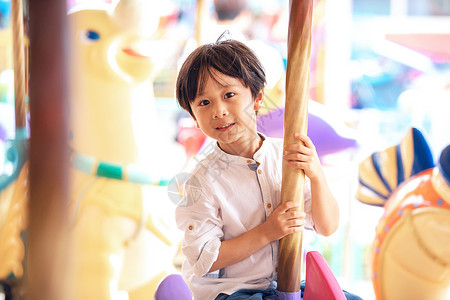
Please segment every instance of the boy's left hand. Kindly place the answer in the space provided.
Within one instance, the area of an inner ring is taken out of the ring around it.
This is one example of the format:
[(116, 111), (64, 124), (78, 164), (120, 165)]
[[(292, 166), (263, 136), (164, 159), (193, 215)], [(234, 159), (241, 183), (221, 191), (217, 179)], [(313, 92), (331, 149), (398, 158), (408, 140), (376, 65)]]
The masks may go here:
[(304, 134), (295, 133), (294, 137), (301, 142), (299, 143), (287, 145), (284, 148), (285, 154), (283, 158), (289, 166), (295, 167), (303, 170), (308, 177), (312, 180), (319, 177), (322, 173), (321, 164), (314, 145), (308, 136)]

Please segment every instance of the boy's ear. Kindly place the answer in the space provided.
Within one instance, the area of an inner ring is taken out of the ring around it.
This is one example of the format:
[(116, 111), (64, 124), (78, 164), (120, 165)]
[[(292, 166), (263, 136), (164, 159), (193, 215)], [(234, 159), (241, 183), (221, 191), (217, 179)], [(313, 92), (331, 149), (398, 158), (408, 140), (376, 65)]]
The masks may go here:
[(254, 102), (254, 110), (257, 111), (262, 107), (264, 96), (264, 89), (261, 89), (256, 98)]

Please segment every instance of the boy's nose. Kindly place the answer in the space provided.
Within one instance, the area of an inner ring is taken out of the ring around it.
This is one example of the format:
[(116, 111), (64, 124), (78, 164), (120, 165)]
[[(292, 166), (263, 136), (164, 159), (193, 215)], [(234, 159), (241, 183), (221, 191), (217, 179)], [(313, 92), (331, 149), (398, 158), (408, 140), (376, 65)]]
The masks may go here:
[(219, 119), (229, 114), (225, 106), (220, 104), (216, 106), (213, 116), (214, 119)]

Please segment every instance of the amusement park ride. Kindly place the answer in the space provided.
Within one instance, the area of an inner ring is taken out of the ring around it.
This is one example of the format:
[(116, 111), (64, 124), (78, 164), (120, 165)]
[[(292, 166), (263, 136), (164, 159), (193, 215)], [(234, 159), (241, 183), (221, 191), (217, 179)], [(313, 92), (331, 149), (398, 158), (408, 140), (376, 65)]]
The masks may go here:
[[(157, 128), (152, 82), (155, 70), (151, 55), (140, 51), (142, 45), (152, 45), (151, 37), (158, 25), (158, 10), (142, 8), (151, 5), (157, 5), (154, 1), (136, 0), (121, 0), (115, 5), (77, 7), (68, 13), (69, 41), (71, 46), (69, 104), (70, 108), (69, 141), (70, 152), (68, 212), (71, 254), (69, 261), (72, 294), (66, 299), (190, 299), (190, 292), (174, 268), (172, 260), (160, 260), (161, 255), (174, 257), (179, 249), (179, 233), (165, 221), (163, 210), (174, 209), (163, 205), (171, 201), (159, 201), (166, 184), (152, 166), (151, 153), (141, 153), (135, 127)], [(362, 202), (385, 207), (385, 214), (379, 224), (373, 254), (373, 282), (377, 299), (444, 299), (450, 283), (450, 242), (448, 234), (450, 227), (450, 147), (443, 150), (436, 167), (424, 138), (418, 130), (412, 129), (399, 145), (374, 154), (360, 164), (360, 186), (357, 197)], [(13, 298), (28, 293), (21, 279), (26, 275), (27, 245), (23, 238), (28, 229), (28, 197), (28, 145), (23, 105), (24, 93), (24, 57), (16, 57), (15, 61), (16, 85), (20, 84), (16, 92), (16, 137), (7, 143), (7, 159), (14, 169), (8, 176), (0, 174), (0, 277), (2, 290)], [(301, 0), (291, 2), (290, 11), (286, 97), (284, 116), (284, 143), (292, 143), (293, 132), (307, 132), (308, 94), (312, 1)], [(299, 289), (302, 258), (302, 236), (299, 232), (280, 241), (279, 273), (277, 299), (300, 299)], [(322, 256), (313, 250), (306, 255), (306, 272), (307, 282), (304, 299), (346, 299), (340, 287)], [(294, 195), (303, 194), (304, 175), (283, 165), (282, 201), (302, 198)], [(146, 106), (147, 116), (137, 124), (134, 113), (142, 105)], [(346, 147), (354, 147), (354, 141), (343, 139)], [(17, 43), (16, 53), (22, 53), (23, 43)], [(157, 140), (150, 129), (145, 138)], [(23, 31), (18, 21), (15, 38)], [(157, 155), (152, 156), (156, 166)]]

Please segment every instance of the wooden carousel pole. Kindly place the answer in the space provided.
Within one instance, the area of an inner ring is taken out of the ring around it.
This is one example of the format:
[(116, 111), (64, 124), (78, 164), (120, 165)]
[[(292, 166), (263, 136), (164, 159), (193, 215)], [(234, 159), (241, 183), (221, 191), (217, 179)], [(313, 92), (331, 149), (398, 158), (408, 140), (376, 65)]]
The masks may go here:
[(16, 130), (26, 128), (25, 90), (25, 53), (24, 42), (23, 9), (22, 0), (11, 0), (11, 25), (13, 33), (13, 54), (14, 76), (14, 86), (15, 108), (15, 124)]
[(197, 17), (195, 27), (195, 39), (197, 43), (197, 46), (200, 46), (202, 43), (202, 35), (204, 18), (206, 6), (205, 0), (197, 0)]
[[(284, 128), (284, 145), (298, 143), (294, 136), (295, 133), (301, 133), (306, 134), (307, 130), (307, 107), (309, 96), (309, 81), (311, 38), (312, 6), (313, 0), (291, 0), (288, 33), (288, 50), (286, 80), (286, 94)], [(302, 232), (289, 235), (280, 240), (278, 270), (278, 291), (286, 293), (291, 293), (298, 292), (300, 288), (302, 256)], [(304, 210), (304, 171), (289, 166), (283, 161), (283, 166), (281, 196), (281, 202), (294, 201), (301, 201), (300, 209)]]
[(29, 4), (30, 32), (30, 83), (29, 87), (30, 105), (30, 157), (29, 178), (30, 184), (28, 245), (27, 243), (26, 287), (27, 299), (70, 299), (70, 292), (67, 288), (68, 267), (70, 259), (67, 243), (68, 239), (67, 228), (68, 215), (66, 211), (68, 206), (68, 169), (69, 153), (67, 135), (68, 118), (66, 94), (67, 90), (66, 71), (66, 8), (65, 1), (58, 0), (38, 1), (31, 0)]

